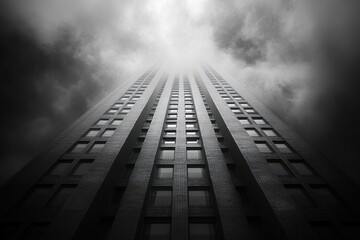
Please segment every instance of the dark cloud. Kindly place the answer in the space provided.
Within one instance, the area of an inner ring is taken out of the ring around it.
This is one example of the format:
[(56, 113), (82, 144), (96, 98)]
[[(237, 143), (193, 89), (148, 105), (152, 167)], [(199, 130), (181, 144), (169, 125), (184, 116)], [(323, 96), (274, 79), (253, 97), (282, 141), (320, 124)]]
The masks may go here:
[(221, 9), (215, 12), (213, 28), (215, 40), (219, 47), (229, 52), (234, 58), (239, 69), (234, 71), (238, 79), (244, 81), (255, 94), (263, 99), (266, 104), (295, 127), (304, 136), (316, 145), (338, 165), (360, 183), (359, 171), (360, 165), (357, 160), (357, 146), (359, 145), (357, 124), (360, 120), (360, 115), (357, 110), (360, 106), (360, 96), (358, 92), (360, 85), (360, 27), (359, 2), (350, 0), (346, 1), (333, 0), (329, 1), (307, 1), (256, 0), (252, 1), (227, 1), (226, 5), (217, 0), (212, 7)]

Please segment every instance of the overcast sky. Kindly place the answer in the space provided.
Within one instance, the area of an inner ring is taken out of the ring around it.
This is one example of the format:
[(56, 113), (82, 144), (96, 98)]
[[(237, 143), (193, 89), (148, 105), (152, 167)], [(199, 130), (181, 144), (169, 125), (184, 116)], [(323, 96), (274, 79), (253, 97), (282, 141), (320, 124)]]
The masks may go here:
[(360, 119), (357, 111), (360, 105), (359, 88), (359, 31), (359, 0), (234, 0), (230, 1), (200, 0), (175, 1), (165, 0), (122, 0), (3, 0), (0, 4), (0, 65), (2, 118), (0, 168), (0, 185), (33, 157), (45, 145), (118, 84), (126, 80), (136, 72), (149, 66), (156, 59), (164, 57), (175, 57), (179, 59), (205, 59), (216, 68), (226, 71), (239, 81), (243, 81), (255, 95), (259, 96), (275, 112), (295, 128), (302, 135), (321, 148), (348, 173), (355, 176), (360, 169), (354, 157), (357, 150), (356, 131), (350, 130)]

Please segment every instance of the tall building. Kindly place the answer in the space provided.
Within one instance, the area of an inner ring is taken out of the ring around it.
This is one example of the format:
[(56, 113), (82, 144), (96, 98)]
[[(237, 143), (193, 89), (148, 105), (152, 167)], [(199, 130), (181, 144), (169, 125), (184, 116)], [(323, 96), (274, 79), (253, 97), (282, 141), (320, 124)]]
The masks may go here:
[(62, 134), (44, 151), (14, 177), (1, 190), (0, 239), (66, 239), (177, 240), (294, 239), (360, 239), (360, 204), (359, 187), (318, 153), (261, 102), (250, 94), (235, 81), (223, 79), (211, 66), (205, 65), (189, 71), (167, 71), (166, 67), (154, 66), (137, 78), (130, 80), (88, 111)]

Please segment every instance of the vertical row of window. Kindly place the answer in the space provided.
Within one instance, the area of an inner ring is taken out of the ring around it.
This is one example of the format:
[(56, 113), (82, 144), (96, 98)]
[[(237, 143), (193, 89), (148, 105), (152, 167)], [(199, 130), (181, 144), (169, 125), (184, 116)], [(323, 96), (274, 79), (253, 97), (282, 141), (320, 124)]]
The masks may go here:
[(127, 90), (125, 94), (118, 99), (105, 113), (83, 136), (78, 142), (69, 149), (69, 153), (77, 153), (75, 154), (84, 153), (96, 153), (101, 152), (104, 147), (106, 143), (108, 138), (114, 134), (116, 129), (121, 123), (125, 117), (130, 111), (131, 109), (139, 99), (156, 74), (159, 68), (156, 68), (152, 71), (150, 70), (145, 73)]
[[(260, 116), (257, 113), (222, 77), (213, 70), (209, 71), (206, 68), (204, 71), (221, 96), (226, 102), (228, 106), (237, 117), (239, 121), (244, 127), (247, 134), (252, 137), (259, 151), (263, 153), (272, 172), (282, 180), (285, 188), (293, 198), (299, 208), (335, 208), (344, 207), (344, 203), (328, 184), (319, 176), (316, 173), (295, 151), (292, 147), (288, 145), (274, 129)], [(327, 222), (310, 222), (322, 239), (329, 239), (323, 236), (337, 236), (331, 233), (336, 228), (339, 237), (339, 232), (344, 232), (344, 220), (336, 221), (332, 220)], [(346, 225), (356, 226), (358, 236), (360, 233), (360, 221), (356, 221)], [(337, 226), (331, 230), (329, 226)], [(347, 235), (343, 233), (341, 236)]]
[[(176, 79), (173, 86), (167, 112), (161, 144), (156, 162), (155, 175), (149, 197), (148, 210), (161, 208), (163, 213), (167, 212), (168, 216), (161, 218), (154, 216), (146, 219), (143, 234), (143, 239), (170, 239), (171, 225), (171, 212), (173, 191), (172, 190), (172, 182), (174, 174), (174, 165), (176, 153), (176, 145), (177, 125), (179, 101), (179, 80)], [(197, 121), (189, 82), (185, 80), (184, 89), (184, 99), (186, 127), (186, 153), (187, 165), (186, 172), (181, 174), (187, 175), (188, 181), (196, 181), (205, 182), (207, 175), (205, 169), (205, 164)], [(194, 216), (189, 218), (189, 237), (191, 240), (196, 239), (217, 239), (216, 226), (214, 218), (205, 219)], [(205, 186), (200, 187), (193, 184), (188, 189), (188, 203), (189, 209), (196, 208), (206, 209), (212, 207), (210, 188)]]
[(247, 218), (250, 230), (253, 235), (256, 239), (267, 239), (267, 233), (262, 221), (256, 211), (245, 186), (244, 186), (237, 169), (236, 165), (228, 148), (223, 135), (214, 117), (210, 107), (208, 103), (204, 92), (198, 80), (198, 76), (196, 76), (196, 82), (200, 92), (204, 105), (206, 109), (211, 122), (215, 133), (225, 161), (227, 165), (230, 175), (231, 176), (235, 186), (236, 186), (241, 200), (241, 204), (246, 211), (244, 212), (252, 214), (247, 214)]
[[(126, 156), (128, 159), (124, 164), (121, 169), (118, 175), (115, 186), (113, 186), (113, 192), (109, 195), (108, 206), (102, 210), (101, 218), (100, 218), (95, 230), (94, 231), (96, 235), (96, 239), (106, 239), (109, 233), (111, 228), (121, 200), (127, 184), (132, 172), (141, 150), (143, 144), (150, 126), (153, 119), (154, 114), (156, 110), (161, 96), (166, 83), (164, 80), (159, 91), (147, 117), (133, 146), (134, 146), (130, 155)], [(162, 78), (166, 80), (166, 77)]]

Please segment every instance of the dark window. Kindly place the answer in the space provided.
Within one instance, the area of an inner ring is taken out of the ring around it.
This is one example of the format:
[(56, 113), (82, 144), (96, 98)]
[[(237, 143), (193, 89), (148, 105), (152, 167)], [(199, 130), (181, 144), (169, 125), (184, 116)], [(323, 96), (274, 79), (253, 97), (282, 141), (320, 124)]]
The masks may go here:
[(89, 160), (85, 159), (84, 160), (80, 160), (76, 166), (72, 174), (73, 175), (75, 175), (80, 176), (85, 175), (86, 171), (87, 172), (91, 165), (93, 161), (92, 159)]
[(172, 191), (170, 190), (154, 190), (151, 192), (150, 201), (151, 205), (156, 206), (167, 206), (167, 207), (171, 206), (172, 196)]
[(89, 142), (78, 142), (78, 144), (77, 142), (73, 148), (72, 147), (71, 153), (80, 153), (84, 151), (84, 150), (87, 146)]
[(187, 159), (202, 159), (202, 154), (201, 150), (187, 150)]
[(282, 142), (274, 142), (274, 143), (276, 147), (279, 151), (279, 152), (284, 153), (292, 153), (291, 149), (288, 147), (286, 143)]
[(111, 124), (112, 125), (116, 126), (121, 124), (122, 120), (120, 119), (114, 119)]
[(144, 225), (146, 226), (145, 227), (143, 236), (143, 240), (169, 240), (170, 238), (170, 227), (171, 227), (170, 223), (148, 223)]
[(269, 146), (266, 142), (255, 142), (256, 145), (260, 152), (265, 153), (272, 153), (272, 151)]
[(75, 189), (77, 185), (71, 184), (67, 185), (61, 185), (60, 187), (52, 197), (48, 203), (47, 205), (51, 207), (57, 208), (61, 208), (65, 203), (67, 200), (71, 195)]
[(286, 188), (294, 200), (297, 205), (302, 208), (305, 208), (314, 206), (314, 204), (312, 200), (311, 200), (309, 196), (305, 191), (300, 185), (285, 185)]
[(61, 176), (65, 174), (70, 168), (72, 164), (72, 160), (59, 160), (50, 170), (48, 175), (57, 176)]
[(86, 137), (93, 137), (97, 136), (98, 132), (99, 134), (100, 129), (91, 129), (86, 133)]
[(289, 176), (290, 174), (290, 172), (283, 162), (281, 160), (273, 159), (269, 160), (267, 160), (271, 169), (273, 173), (279, 176)]
[(213, 223), (190, 223), (189, 226), (189, 230), (190, 240), (214, 240), (218, 239), (217, 237), (215, 224)]
[(107, 124), (108, 120), (109, 119), (102, 119), (98, 120), (99, 121), (95, 124), (98, 125), (103, 125)]
[(306, 163), (301, 160), (290, 160), (291, 165), (295, 168), (298, 173), (302, 175), (314, 175), (313, 171), (312, 171)]
[(209, 191), (205, 190), (189, 190), (188, 194), (189, 198), (189, 206), (209, 206), (211, 202), (210, 201), (210, 195)]
[(173, 168), (171, 167), (160, 167), (159, 166), (158, 171), (157, 177), (161, 179), (171, 179), (173, 176)]
[(27, 196), (26, 196), (22, 205), (27, 207), (40, 206), (45, 203), (44, 202), (44, 201), (48, 196), (50, 192), (53, 185), (49, 184), (37, 184), (39, 185), (35, 185), (34, 187)]
[(323, 206), (330, 207), (335, 207), (341, 205), (341, 203), (340, 201), (334, 194), (330, 189), (329, 187), (322, 185), (310, 185), (311, 188), (316, 198), (320, 201)]
[(105, 142), (95, 142), (92, 146), (89, 152), (92, 153), (97, 153), (101, 151), (104, 147), (105, 146)]
[(114, 134), (115, 130), (116, 129), (107, 129), (103, 132), (102, 137), (110, 137)]
[(188, 167), (188, 178), (203, 178), (204, 174), (204, 168), (200, 167)]

